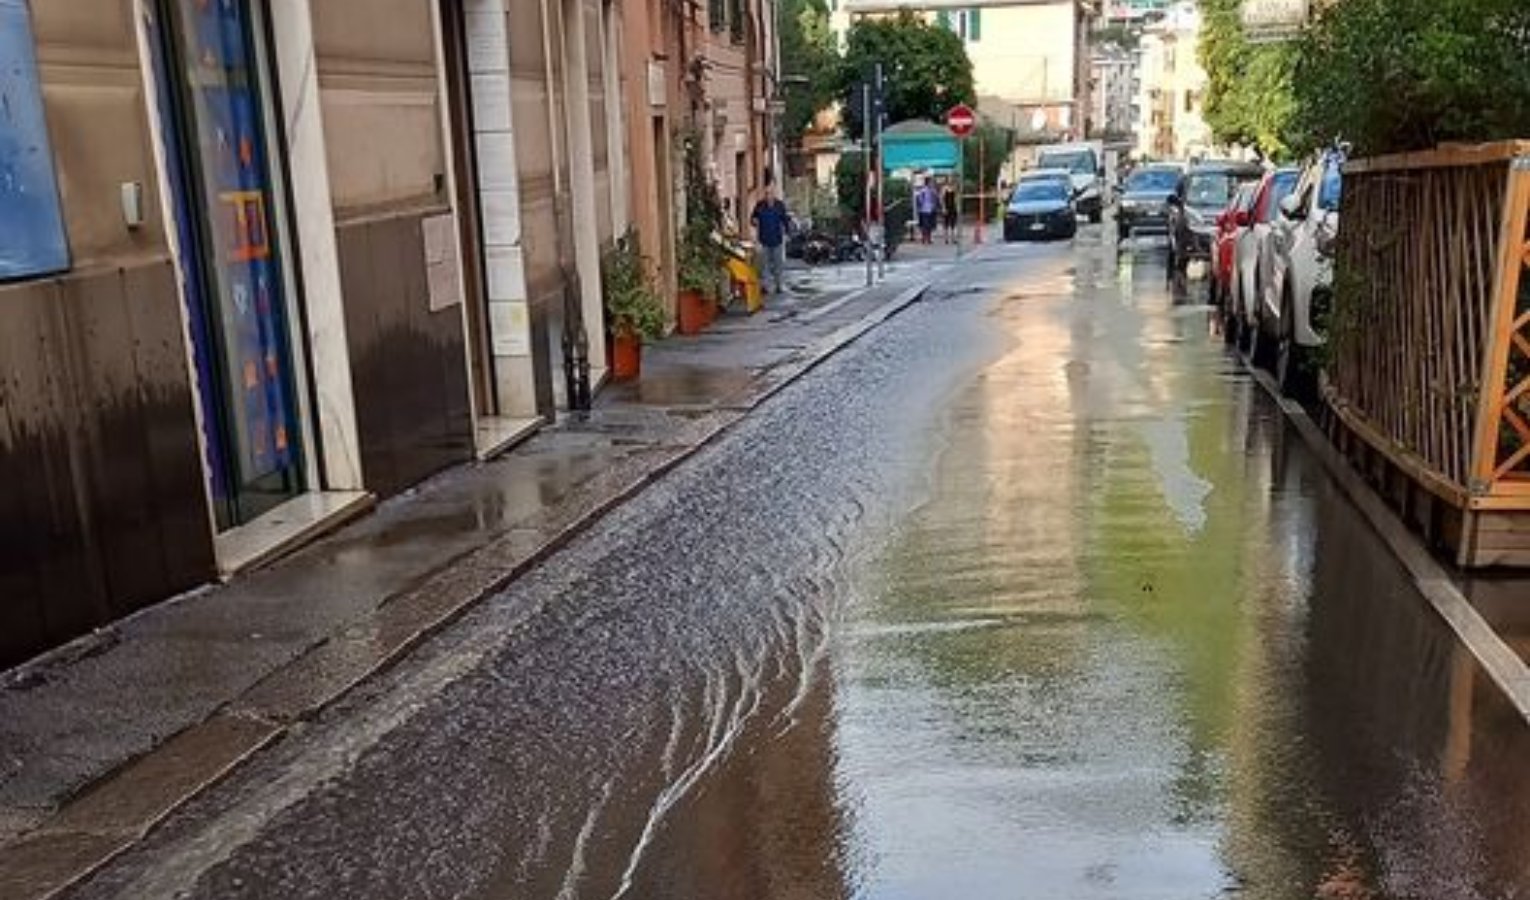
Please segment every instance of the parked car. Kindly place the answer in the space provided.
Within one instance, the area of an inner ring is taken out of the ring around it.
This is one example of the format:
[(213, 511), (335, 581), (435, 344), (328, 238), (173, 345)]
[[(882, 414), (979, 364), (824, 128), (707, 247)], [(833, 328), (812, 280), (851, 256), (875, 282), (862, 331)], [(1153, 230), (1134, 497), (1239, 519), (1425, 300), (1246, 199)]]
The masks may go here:
[(1037, 152), (1037, 170), (1058, 169), (1068, 173), (1072, 183), (1074, 203), (1079, 214), (1088, 217), (1091, 223), (1099, 223), (1102, 217), (1105, 193), (1103, 143), (1099, 141), (1043, 146)]
[(1126, 241), (1136, 231), (1165, 231), (1168, 225), (1169, 209), (1168, 198), (1174, 194), (1185, 168), (1177, 164), (1154, 164), (1137, 168), (1122, 183), (1116, 217), (1119, 240)]
[(1274, 344), (1272, 367), (1277, 381), (1286, 393), (1298, 396), (1315, 388), (1309, 356), (1323, 343), (1332, 303), (1332, 256), (1338, 232), (1344, 156), (1339, 152), (1327, 152), (1318, 157), (1306, 168), (1292, 193), (1284, 199), (1271, 241), (1273, 250), (1268, 306), (1261, 309), (1263, 327), (1258, 339), (1262, 345), (1268, 337)]
[(1300, 169), (1287, 167), (1267, 172), (1259, 181), (1254, 193), (1248, 229), (1239, 235), (1234, 252), (1234, 286), (1229, 307), (1228, 330), (1245, 346), (1251, 338), (1257, 314), (1257, 304), (1253, 301), (1259, 297), (1269, 271), (1269, 264), (1265, 257), (1268, 251), (1268, 237), (1279, 214), (1279, 201), (1289, 194), (1300, 175)]
[(1005, 241), (1072, 238), (1077, 232), (1077, 216), (1073, 203), (1073, 185), (1068, 173), (1051, 170), (1027, 172), (1020, 178), (1010, 197), (1005, 211), (1003, 228)]
[(1169, 201), (1169, 267), (1171, 272), (1183, 271), (1192, 259), (1209, 259), (1216, 231), (1215, 219), (1230, 201), (1241, 184), (1259, 178), (1263, 171), (1258, 164), (1234, 162), (1204, 162), (1192, 166), (1181, 178), (1177, 189)]
[[(1255, 189), (1255, 184), (1248, 183), (1239, 187), (1236, 194), (1216, 220), (1217, 229), (1215, 241), (1210, 286), (1211, 302), (1223, 311), (1224, 319), (1228, 319), (1235, 269), (1234, 265), (1236, 244), (1239, 238), (1250, 226)], [(1226, 332), (1230, 338), (1233, 332)]]

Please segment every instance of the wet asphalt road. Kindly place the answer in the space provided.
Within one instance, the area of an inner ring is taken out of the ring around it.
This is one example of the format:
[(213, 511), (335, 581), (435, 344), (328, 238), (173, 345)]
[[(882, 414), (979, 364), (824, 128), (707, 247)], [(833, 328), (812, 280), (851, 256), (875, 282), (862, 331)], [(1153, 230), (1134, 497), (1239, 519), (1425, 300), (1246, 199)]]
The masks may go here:
[(992, 248), (931, 295), (774, 398), (737, 429), (380, 678), (192, 804), (74, 893), (76, 897), (485, 898), (1509, 898), (1530, 887), (1523, 731), (1210, 329), (1195, 285), (1166, 285), (1160, 250), (1150, 244), (1118, 254), (1088, 228), (1074, 244)]

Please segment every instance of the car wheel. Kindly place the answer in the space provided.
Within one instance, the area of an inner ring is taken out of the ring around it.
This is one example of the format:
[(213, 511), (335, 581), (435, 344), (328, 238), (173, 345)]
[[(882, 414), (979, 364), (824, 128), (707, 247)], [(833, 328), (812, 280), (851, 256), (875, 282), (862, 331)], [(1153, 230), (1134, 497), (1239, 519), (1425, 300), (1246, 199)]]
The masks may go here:
[(1282, 394), (1297, 400), (1307, 400), (1313, 392), (1307, 358), (1307, 348), (1297, 343), (1295, 338), (1294, 303), (1289, 287), (1283, 292), (1280, 334), (1275, 354), (1274, 375)]
[[(1269, 326), (1264, 320), (1264, 315), (1256, 314), (1250, 327), (1251, 333), (1249, 339), (1249, 358), (1252, 365), (1274, 374), (1276, 360), (1276, 336), (1270, 333)], [(1275, 327), (1280, 328), (1279, 323)]]

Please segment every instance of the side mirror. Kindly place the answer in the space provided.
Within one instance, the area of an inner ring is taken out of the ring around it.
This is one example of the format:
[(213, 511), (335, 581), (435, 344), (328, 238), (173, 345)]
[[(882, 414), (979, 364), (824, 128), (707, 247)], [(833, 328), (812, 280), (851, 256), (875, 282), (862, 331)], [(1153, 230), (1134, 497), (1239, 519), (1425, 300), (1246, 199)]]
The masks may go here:
[(1301, 221), (1306, 217), (1302, 202), (1302, 198), (1293, 194), (1285, 197), (1280, 203), (1280, 210), (1285, 217), (1293, 221)]

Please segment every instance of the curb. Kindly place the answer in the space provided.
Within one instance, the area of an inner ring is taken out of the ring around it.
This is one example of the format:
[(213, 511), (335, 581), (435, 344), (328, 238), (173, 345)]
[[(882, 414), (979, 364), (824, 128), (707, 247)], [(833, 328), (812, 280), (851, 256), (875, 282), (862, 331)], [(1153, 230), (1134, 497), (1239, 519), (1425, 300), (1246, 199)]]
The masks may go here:
[[(582, 511), (549, 538), (527, 542), (527, 532), (515, 529), (444, 563), (378, 605), (374, 617), (384, 624), (393, 619), (395, 638), (380, 649), (375, 633), (364, 640), (374, 650), (370, 656), (357, 656), (353, 642), (343, 634), (330, 636), (271, 673), (204, 719), (88, 784), (30, 830), (0, 847), (0, 882), (14, 900), (51, 900), (82, 882), (143, 839), (174, 812), (219, 783), (286, 736), (292, 725), (318, 714), (403, 659), (418, 646), (547, 559), (703, 449), (719, 440), (756, 408), (866, 334), (922, 298), (941, 269), (935, 269), (865, 315), (787, 357), (755, 378), (764, 387), (738, 406), (718, 409), (714, 423), (683, 444), (655, 448), (658, 458), (631, 480)], [(845, 297), (842, 305), (867, 294), (874, 286)]]
[(1282, 411), (1353, 505), (1357, 508), (1413, 580), (1413, 584), (1524, 720), (1530, 723), (1530, 666), (1503, 640), (1461, 590), (1448, 569), (1437, 560), (1379, 495), (1356, 473), (1298, 403), (1284, 396), (1268, 373), (1245, 363), (1246, 369)]

